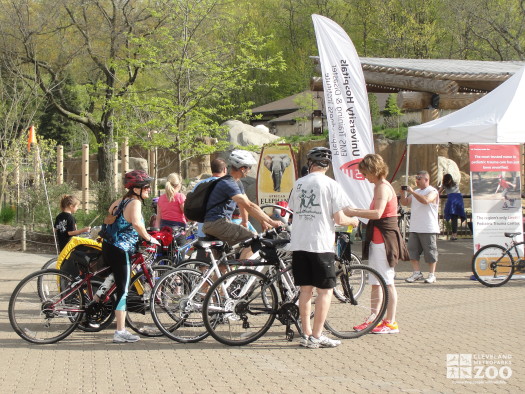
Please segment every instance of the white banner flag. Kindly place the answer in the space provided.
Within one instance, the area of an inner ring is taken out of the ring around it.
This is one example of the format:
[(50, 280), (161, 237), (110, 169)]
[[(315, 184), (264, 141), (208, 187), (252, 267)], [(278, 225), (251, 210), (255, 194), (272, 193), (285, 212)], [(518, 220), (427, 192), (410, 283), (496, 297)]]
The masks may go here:
[(342, 185), (355, 207), (368, 209), (373, 195), (373, 185), (366, 180), (358, 170), (358, 164), (363, 157), (370, 153), (374, 153), (374, 148), (368, 98), (361, 64), (354, 46), (346, 32), (337, 24), (328, 18), (318, 15), (312, 15), (315, 30), (324, 86), (325, 110), (329, 131), (329, 144), (333, 157), (333, 167), (336, 181)]

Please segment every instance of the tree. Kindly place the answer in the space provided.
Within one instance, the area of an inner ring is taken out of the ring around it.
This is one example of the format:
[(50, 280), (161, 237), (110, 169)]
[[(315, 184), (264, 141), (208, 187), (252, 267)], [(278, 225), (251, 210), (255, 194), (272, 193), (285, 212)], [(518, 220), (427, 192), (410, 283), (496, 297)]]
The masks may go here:
[[(94, 135), (99, 145), (99, 176), (101, 181), (109, 180), (112, 174), (111, 147), (114, 140), (114, 101), (126, 95), (146, 67), (153, 62), (152, 55), (157, 32), (164, 26), (164, 22), (170, 13), (171, 2), (111, 0), (2, 0), (3, 11), (0, 31), (4, 41), (1, 49), (3, 54), (15, 54), (17, 60), (13, 67), (22, 75), (35, 79), (52, 106), (62, 115), (68, 119), (86, 126)], [(67, 76), (72, 76), (88, 96), (89, 104), (86, 108), (80, 107), (68, 97), (64, 89)]]
[[(27, 146), (27, 131), (32, 122), (36, 112), (43, 98), (38, 95), (38, 86), (35, 81), (31, 81), (22, 77), (17, 73), (12, 73), (9, 64), (9, 58), (4, 57), (0, 65), (0, 202), (5, 200), (6, 192), (10, 175), (18, 173), (23, 159), (28, 152), (21, 148)], [(15, 185), (15, 180), (13, 177), (10, 183)]]
[[(268, 53), (267, 48), (268, 37), (261, 36), (253, 26), (241, 15), (230, 10), (231, 3), (212, 0), (203, 0), (191, 2), (178, 2), (173, 12), (166, 21), (169, 28), (157, 43), (159, 52), (157, 63), (150, 68), (146, 87), (145, 80), (134, 87), (133, 94), (121, 100), (118, 107), (124, 112), (118, 115), (118, 135), (127, 135), (136, 141), (143, 140), (143, 146), (164, 146), (178, 153), (179, 162), (176, 168), (181, 169), (183, 164), (193, 157), (212, 152), (225, 147), (222, 142), (226, 130), (220, 125), (223, 121), (240, 116), (252, 106), (253, 102), (245, 99), (256, 89), (271, 85), (272, 73), (283, 69), (283, 62), (280, 53)], [(218, 138), (218, 143), (211, 146), (204, 143), (204, 137)], [(147, 135), (153, 129), (157, 133)]]

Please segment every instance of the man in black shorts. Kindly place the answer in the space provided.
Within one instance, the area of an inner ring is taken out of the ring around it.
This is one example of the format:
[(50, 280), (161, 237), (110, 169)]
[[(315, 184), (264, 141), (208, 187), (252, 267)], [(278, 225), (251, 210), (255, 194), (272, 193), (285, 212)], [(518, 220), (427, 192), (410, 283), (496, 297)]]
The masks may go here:
[[(347, 195), (338, 183), (325, 175), (331, 162), (331, 152), (328, 148), (318, 147), (313, 149), (307, 154), (309, 174), (297, 180), (291, 193), (288, 206), (294, 211), (290, 248), (293, 252), (292, 259), (292, 266), (295, 284), (300, 287), (299, 306), (303, 335), (300, 339), (300, 345), (308, 348), (331, 347), (337, 347), (341, 342), (322, 335), (324, 325), (329, 309), (333, 291), (336, 284), (334, 243), (335, 235), (334, 228), (335, 224), (347, 226), (358, 226), (358, 220), (347, 216), (343, 213), (343, 209), (351, 205)], [(311, 300), (314, 288), (317, 288), (317, 293), (313, 329), (310, 324)]]

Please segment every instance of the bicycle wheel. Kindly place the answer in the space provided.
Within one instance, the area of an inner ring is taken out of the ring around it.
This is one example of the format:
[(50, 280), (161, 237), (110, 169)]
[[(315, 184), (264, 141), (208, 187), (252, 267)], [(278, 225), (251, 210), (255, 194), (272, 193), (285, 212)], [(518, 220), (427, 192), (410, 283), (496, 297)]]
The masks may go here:
[(41, 270), (50, 269), (56, 269), (56, 265), (58, 257), (53, 257), (44, 264), (41, 268)]
[[(375, 270), (365, 265), (349, 265), (347, 275), (341, 274), (339, 280), (341, 281), (343, 293), (346, 299), (341, 300), (337, 297), (332, 297), (332, 301), (329, 313), (329, 319), (325, 323), (325, 328), (338, 337), (347, 339), (359, 337), (369, 332), (381, 322), (386, 311), (389, 296), (386, 283), (380, 274)], [(353, 328), (370, 319), (372, 317), (370, 324), (365, 328), (359, 331)], [(369, 285), (371, 280), (379, 285), (375, 286)], [(360, 292), (355, 290), (360, 288)]]
[[(352, 275), (352, 278), (349, 278), (350, 283), (355, 298), (359, 297), (364, 287), (366, 280), (364, 271), (351, 271), (347, 269), (348, 275)], [(343, 284), (341, 278), (343, 274), (343, 269), (341, 266), (336, 272), (336, 286), (334, 289), (334, 296), (342, 302), (345, 302), (347, 298), (344, 291)], [(351, 252), (350, 256), (350, 260), (343, 260), (338, 264), (346, 264), (348, 268), (353, 265), (362, 265), (362, 261), (358, 256)]]
[(176, 269), (162, 277), (155, 285), (150, 301), (150, 306), (153, 320), (160, 331), (169, 338), (176, 341), (184, 343), (190, 343), (197, 342), (207, 337), (209, 334), (205, 329), (202, 317), (202, 302), (206, 293), (210, 288), (213, 283), (209, 279), (204, 283), (202, 283), (203, 277), (200, 271), (184, 268)]
[(57, 342), (67, 337), (77, 326), (83, 315), (83, 298), (80, 289), (71, 290), (72, 278), (55, 269), (36, 271), (23, 279), (15, 288), (10, 298), (8, 310), (10, 323), (16, 333), (23, 339), (36, 344), (49, 344)]
[(496, 287), (501, 286), (508, 282), (512, 276), (515, 268), (514, 260), (511, 254), (502, 246), (494, 244), (490, 244), (483, 247), (478, 250), (473, 257), (472, 262), (472, 271), (479, 282), (488, 287)]
[[(254, 270), (248, 269), (238, 269), (223, 276), (212, 285), (205, 299), (202, 313), (205, 326), (209, 333), (218, 341), (226, 345), (235, 346), (246, 345), (258, 339), (267, 332), (275, 320), (277, 309), (277, 292), (273, 283), (268, 284), (268, 277)], [(220, 297), (213, 296), (218, 292)]]
[(131, 279), (127, 297), (127, 306), (126, 323), (131, 329), (139, 334), (150, 337), (156, 337), (164, 335), (156, 326), (153, 320), (150, 309), (150, 299), (154, 285), (165, 273), (173, 270), (173, 267), (164, 265), (156, 266), (151, 267), (150, 271), (151, 277), (151, 284), (146, 278), (144, 273), (138, 273)]

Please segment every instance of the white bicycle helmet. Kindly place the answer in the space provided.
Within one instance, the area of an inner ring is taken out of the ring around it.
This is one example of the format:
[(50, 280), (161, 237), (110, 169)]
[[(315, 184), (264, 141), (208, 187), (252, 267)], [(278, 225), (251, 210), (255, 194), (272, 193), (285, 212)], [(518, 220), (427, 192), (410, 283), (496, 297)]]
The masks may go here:
[(246, 167), (250, 167), (257, 164), (257, 162), (253, 156), (251, 152), (243, 150), (234, 150), (230, 155), (228, 160), (230, 165), (236, 168)]

